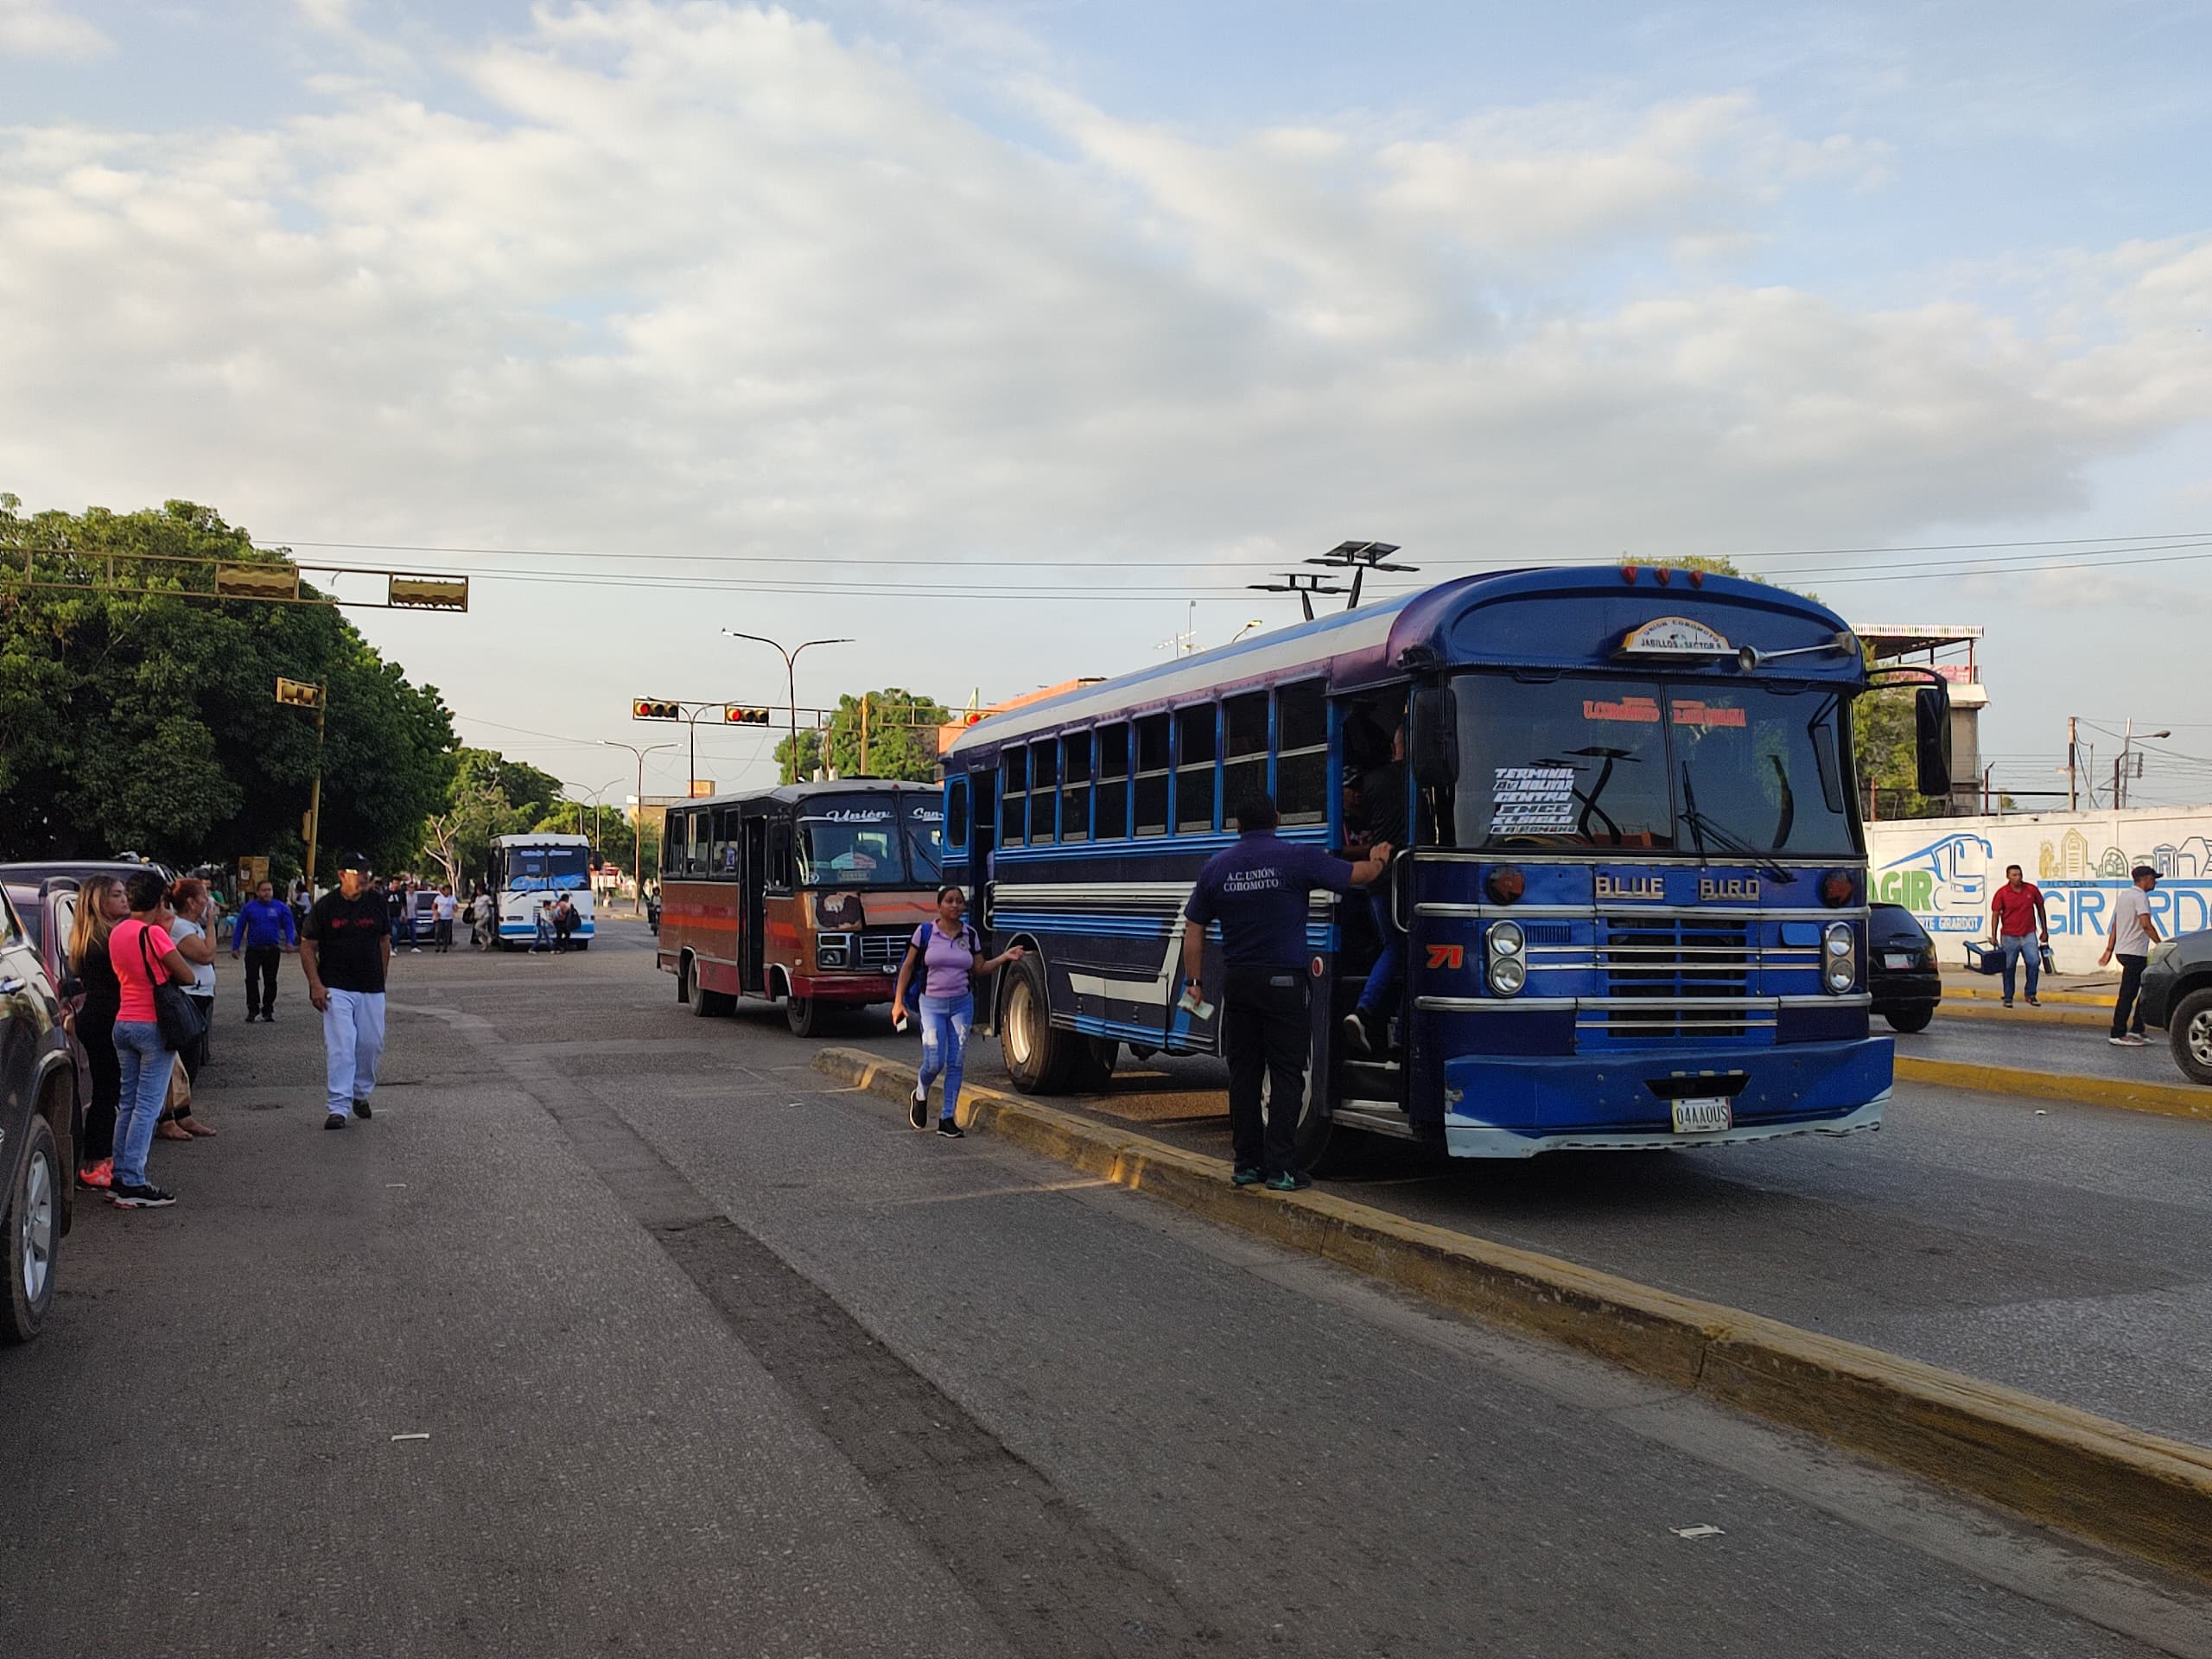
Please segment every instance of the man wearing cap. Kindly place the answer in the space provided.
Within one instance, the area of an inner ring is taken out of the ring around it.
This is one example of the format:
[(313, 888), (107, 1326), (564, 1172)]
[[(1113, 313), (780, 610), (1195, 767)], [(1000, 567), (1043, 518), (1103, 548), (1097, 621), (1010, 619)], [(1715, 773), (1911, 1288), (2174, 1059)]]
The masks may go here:
[(340, 887), (315, 903), (302, 930), (301, 954), (313, 1006), (321, 1014), (326, 1047), (327, 1086), (326, 1129), (343, 1129), (352, 1116), (367, 1122), (385, 1027), (385, 982), (392, 944), (386, 900), (371, 885), (368, 859), (355, 852), (341, 858)]

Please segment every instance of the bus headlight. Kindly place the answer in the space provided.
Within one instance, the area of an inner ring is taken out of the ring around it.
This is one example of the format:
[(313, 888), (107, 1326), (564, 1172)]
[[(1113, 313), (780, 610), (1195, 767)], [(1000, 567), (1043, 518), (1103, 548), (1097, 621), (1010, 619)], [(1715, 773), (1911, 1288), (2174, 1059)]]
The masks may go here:
[(816, 953), (817, 965), (823, 968), (842, 968), (849, 965), (851, 945), (849, 935), (823, 935), (819, 937)]
[(1823, 985), (1827, 993), (1839, 995), (1849, 992), (1856, 982), (1858, 972), (1855, 935), (1849, 924), (1830, 923), (1824, 931), (1823, 948)]
[(1485, 930), (1485, 947), (1488, 957), (1486, 977), (1490, 988), (1498, 995), (1510, 996), (1517, 994), (1526, 983), (1525, 936), (1520, 925), (1510, 920), (1493, 923)]

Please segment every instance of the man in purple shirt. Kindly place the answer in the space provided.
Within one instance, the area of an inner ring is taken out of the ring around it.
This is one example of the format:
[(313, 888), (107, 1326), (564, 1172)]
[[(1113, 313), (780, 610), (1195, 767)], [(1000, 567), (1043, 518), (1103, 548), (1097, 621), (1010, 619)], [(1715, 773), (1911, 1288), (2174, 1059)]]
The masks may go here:
[[(1392, 852), (1387, 842), (1371, 845), (1364, 862), (1354, 865), (1313, 847), (1282, 842), (1274, 833), (1279, 817), (1273, 800), (1262, 793), (1238, 804), (1234, 811), (1241, 839), (1203, 867), (1185, 910), (1184, 969), (1193, 993), (1203, 1001), (1204, 947), (1207, 924), (1219, 922), (1225, 972), (1220, 1032), (1229, 1070), (1235, 1185), (1292, 1192), (1312, 1185), (1296, 1165), (1295, 1142), (1311, 1042), (1306, 921), (1311, 891), (1319, 888), (1341, 894), (1382, 879)], [(1262, 1076), (1270, 1080), (1269, 1102), (1262, 1130)]]

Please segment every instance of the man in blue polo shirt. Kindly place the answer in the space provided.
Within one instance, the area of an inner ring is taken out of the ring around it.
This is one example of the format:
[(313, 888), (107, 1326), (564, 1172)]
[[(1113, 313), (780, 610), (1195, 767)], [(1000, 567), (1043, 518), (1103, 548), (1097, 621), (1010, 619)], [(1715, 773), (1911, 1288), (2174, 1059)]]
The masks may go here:
[[(1312, 1185), (1296, 1165), (1295, 1138), (1311, 1044), (1306, 923), (1311, 891), (1319, 888), (1342, 894), (1382, 879), (1392, 852), (1387, 842), (1372, 844), (1363, 863), (1351, 864), (1316, 848), (1284, 842), (1274, 834), (1279, 817), (1273, 800), (1262, 793), (1237, 804), (1235, 815), (1241, 839), (1204, 866), (1185, 909), (1184, 968), (1193, 992), (1202, 1000), (1205, 926), (1219, 921), (1226, 975), (1222, 991), (1221, 1037), (1230, 1071), (1230, 1104), (1236, 1185), (1265, 1183), (1273, 1190), (1294, 1191)], [(1264, 1073), (1272, 1082), (1263, 1130), (1260, 1085)]]

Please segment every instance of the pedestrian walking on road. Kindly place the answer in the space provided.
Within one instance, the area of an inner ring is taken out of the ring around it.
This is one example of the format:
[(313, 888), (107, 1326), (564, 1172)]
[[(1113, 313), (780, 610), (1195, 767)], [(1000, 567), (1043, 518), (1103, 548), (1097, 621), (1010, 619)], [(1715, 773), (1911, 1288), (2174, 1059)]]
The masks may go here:
[[(1205, 1003), (1205, 944), (1208, 923), (1219, 922), (1226, 974), (1221, 988), (1220, 1036), (1229, 1068), (1234, 1185), (1294, 1192), (1312, 1184), (1296, 1163), (1296, 1130), (1303, 1103), (1311, 1038), (1306, 929), (1310, 893), (1317, 888), (1340, 894), (1378, 882), (1386, 873), (1392, 849), (1386, 840), (1372, 842), (1363, 862), (1351, 864), (1315, 847), (1284, 842), (1274, 834), (1279, 815), (1272, 798), (1257, 793), (1236, 807), (1240, 841), (1204, 865), (1185, 911), (1183, 969), (1197, 1002)], [(1263, 1125), (1261, 1096), (1262, 1075), (1269, 1080), (1269, 1098)]]
[(453, 943), (456, 904), (451, 884), (446, 884), (439, 889), (434, 902), (435, 935), (435, 950), (438, 954), (449, 953)]
[(240, 908), (233, 934), (231, 954), (245, 959), (248, 1024), (258, 1019), (272, 1024), (281, 957), (297, 947), (297, 930), (291, 907), (276, 901), (274, 884), (265, 880), (257, 885), (254, 897)]
[(964, 1071), (964, 1048), (974, 1019), (973, 979), (1024, 958), (1025, 950), (1018, 945), (995, 957), (985, 958), (976, 931), (965, 922), (965, 893), (957, 886), (945, 886), (938, 892), (938, 916), (915, 931), (896, 979), (892, 1011), (894, 1025), (907, 1018), (906, 995), (918, 966), (925, 974), (918, 1007), (922, 1023), (923, 1060), (910, 1104), (910, 1122), (916, 1130), (927, 1127), (927, 1096), (931, 1084), (943, 1076), (942, 1109), (936, 1132), (950, 1139), (963, 1135), (956, 1113)]
[(304, 927), (301, 952), (312, 1004), (321, 1014), (327, 1058), (326, 1129), (344, 1129), (350, 1116), (368, 1122), (385, 1029), (385, 983), (393, 945), (386, 900), (372, 885), (367, 858), (352, 853), (340, 861), (340, 887), (316, 901)]
[(2037, 996), (2043, 948), (2048, 945), (2049, 926), (2044, 899), (2039, 888), (2025, 880), (2021, 865), (2006, 867), (2006, 881), (1995, 893), (1992, 904), (1990, 942), (2002, 956), (2002, 1000), (2005, 1008), (2013, 1007), (2017, 962), (2025, 960), (2025, 1000), (2030, 1007), (2040, 1007)]
[(2116, 1046), (2146, 1046), (2145, 1023), (2138, 1000), (2140, 981), (2147, 963), (2150, 947), (2164, 938), (2151, 912), (2148, 895), (2157, 884), (2157, 873), (2152, 867), (2138, 865), (2132, 872), (2133, 886), (2118, 893), (2101, 966), (2118, 957), (2122, 970), (2108, 1041)]
[(531, 954), (537, 954), (542, 950), (550, 952), (554, 945), (554, 934), (550, 902), (540, 898), (534, 906), (534, 934)]
[(175, 1202), (175, 1195), (150, 1184), (147, 1160), (176, 1061), (160, 1025), (154, 989), (160, 984), (190, 984), (194, 976), (192, 965), (180, 954), (167, 929), (171, 912), (167, 887), (159, 872), (141, 869), (124, 883), (130, 913), (109, 935), (110, 958), (120, 987), (119, 1012), (113, 1029), (119, 1070), (119, 1101), (114, 1138), (114, 1168), (109, 1192), (112, 1202), (124, 1208), (163, 1207)]
[(120, 1094), (120, 1071), (113, 1030), (120, 1010), (121, 988), (109, 957), (111, 930), (130, 913), (124, 884), (115, 877), (102, 874), (88, 877), (79, 884), (68, 947), (69, 964), (86, 988), (74, 1023), (75, 1033), (86, 1052), (92, 1079), (92, 1096), (86, 1109), (83, 1144), (78, 1148), (79, 1185), (104, 1192), (111, 1185), (115, 1132)]

